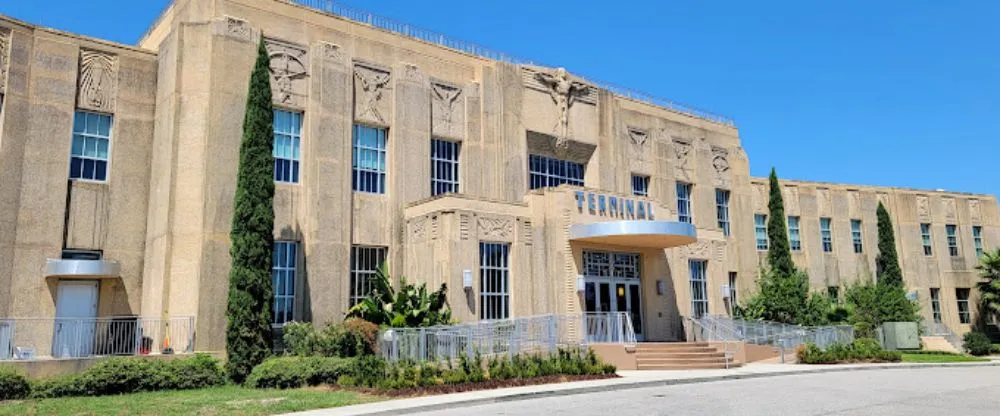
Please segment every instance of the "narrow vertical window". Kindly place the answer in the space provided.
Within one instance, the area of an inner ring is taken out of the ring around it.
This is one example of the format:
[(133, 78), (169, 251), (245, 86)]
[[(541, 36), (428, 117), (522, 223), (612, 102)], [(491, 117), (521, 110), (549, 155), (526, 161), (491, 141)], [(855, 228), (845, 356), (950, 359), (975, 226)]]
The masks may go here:
[(353, 135), (353, 190), (359, 192), (382, 194), (386, 193), (386, 129), (378, 128), (355, 124)]
[(459, 193), (459, 156), (460, 144), (455, 142), (435, 139), (431, 139), (431, 195), (438, 195), (448, 193)]
[(731, 231), (729, 209), (730, 191), (722, 189), (716, 189), (716, 202), (718, 226), (722, 231), (724, 236), (731, 236)]
[(578, 186), (584, 186), (584, 164), (536, 155), (529, 155), (529, 189), (536, 189), (550, 187), (555, 187), (564, 184), (568, 184)]
[(950, 224), (946, 226), (946, 230), (947, 242), (950, 256), (955, 257), (959, 255), (958, 239), (957, 234), (957, 225)]
[(858, 219), (853, 219), (850, 221), (851, 229), (851, 233), (853, 248), (855, 253), (862, 253), (863, 251), (862, 221)]
[(956, 294), (957, 304), (960, 322), (962, 324), (970, 324), (971, 320), (969, 300), (970, 292), (970, 288), (956, 288)]
[(372, 289), (371, 282), (372, 278), (385, 261), (387, 251), (387, 247), (351, 246), (351, 253), (350, 284), (350, 306), (355, 305), (369, 295)]
[(678, 182), (676, 185), (678, 214), (678, 221), (682, 222), (691, 223), (692, 221), (691, 206), (691, 193), (692, 185), (687, 183)]
[(984, 254), (984, 250), (982, 234), (982, 226), (973, 226), (973, 239), (976, 255), (978, 257), (982, 257)]
[(708, 313), (708, 300), (706, 276), (707, 261), (703, 260), (689, 260), (690, 276), (691, 302), (691, 312), (693, 317), (700, 318)]
[(302, 113), (274, 109), (274, 144), (273, 148), (274, 166), (274, 178), (275, 182), (299, 183), (300, 147)]
[(275, 241), (273, 247), (272, 271), (273, 305), (272, 325), (281, 325), (294, 319), (294, 310), (297, 251), (298, 243), (293, 241)]
[(923, 251), (925, 256), (931, 256), (933, 253), (932, 242), (931, 229), (931, 225), (928, 223), (923, 223), (919, 225), (921, 234)]
[(791, 251), (801, 251), (802, 246), (801, 243), (800, 218), (799, 216), (789, 216), (788, 220), (789, 242)]
[(820, 226), (822, 247), (824, 252), (832, 252), (833, 250), (832, 234), (831, 225), (831, 218), (822, 217), (820, 220)]
[(632, 190), (634, 195), (641, 196), (648, 196), (649, 192), (649, 186), (650, 178), (649, 176), (632, 174)]
[(486, 320), (505, 319), (510, 318), (509, 297), (509, 245), (504, 243), (492, 243), (480, 242), (480, 319)]
[(930, 288), (930, 293), (932, 312), (933, 323), (941, 323), (942, 321), (940, 301), (940, 288)]
[(729, 288), (729, 293), (730, 305), (739, 305), (737, 298), (738, 290), (737, 272), (730, 271), (728, 276)]
[(768, 240), (766, 226), (767, 216), (763, 214), (755, 214), (754, 219), (756, 247), (760, 252), (768, 249)]
[(86, 180), (103, 181), (107, 180), (112, 121), (112, 115), (102, 114), (77, 110), (74, 119), (69, 178)]

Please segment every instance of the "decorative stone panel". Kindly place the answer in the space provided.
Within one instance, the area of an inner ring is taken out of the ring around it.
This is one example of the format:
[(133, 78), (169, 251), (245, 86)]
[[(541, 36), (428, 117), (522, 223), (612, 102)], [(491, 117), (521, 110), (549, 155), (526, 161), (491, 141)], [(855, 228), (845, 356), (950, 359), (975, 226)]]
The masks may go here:
[(9, 71), (10, 54), (11, 46), (11, 31), (8, 29), (0, 28), (0, 94), (5, 94), (7, 75)]
[(709, 260), (713, 259), (714, 255), (715, 254), (710, 240), (699, 240), (694, 243), (683, 246), (686, 258), (693, 259), (700, 259)]
[(880, 203), (888, 209), (889, 209), (889, 197), (888, 193), (884, 192), (878, 192), (877, 195), (878, 202)]
[(969, 199), (968, 203), (970, 215), (970, 220), (974, 222), (978, 223), (982, 221), (982, 217), (980, 205), (980, 201), (977, 199)]
[(917, 215), (919, 219), (925, 220), (929, 220), (931, 216), (930, 201), (928, 196), (924, 195), (916, 195), (916, 201)]
[(117, 94), (118, 74), (118, 56), (107, 53), (89, 50), (80, 49), (80, 57), (78, 87), (77, 106), (82, 109), (108, 113), (115, 113), (115, 98)]
[(520, 233), (519, 240), (522, 244), (527, 245), (533, 245), (533, 235), (532, 222), (526, 219), (521, 221), (520, 222)]
[(422, 242), (426, 240), (427, 234), (427, 219), (423, 217), (417, 218), (411, 221), (410, 226), (410, 230), (411, 242)]
[(952, 219), (950, 220), (956, 219), (957, 214), (956, 213), (957, 209), (956, 208), (956, 202), (954, 198), (943, 198), (943, 202), (945, 214), (946, 219)]
[(675, 161), (675, 176), (679, 179), (690, 181), (693, 168), (692, 164), (690, 161), (694, 146), (691, 141), (678, 139), (673, 139), (673, 145)]
[(718, 146), (711, 146), (711, 156), (712, 158), (711, 165), (714, 171), (714, 182), (717, 187), (728, 188), (731, 186), (731, 177), (729, 159), (729, 151), (725, 148)]
[(224, 36), (244, 42), (250, 43), (253, 39), (253, 31), (248, 21), (236, 17), (228, 16), (223, 16), (222, 18), (215, 21), (213, 34)]
[(643, 161), (647, 159), (647, 155), (649, 151), (648, 141), (649, 135), (647, 131), (631, 127), (627, 127), (627, 136), (632, 152), (632, 157), (636, 160)]
[(829, 188), (816, 188), (817, 199), (817, 212), (823, 215), (831, 215), (833, 210), (832, 196)]
[(273, 102), (277, 104), (301, 108), (305, 106), (308, 87), (308, 65), (306, 48), (297, 45), (273, 39), (265, 39), (265, 45), (269, 58)]
[(481, 240), (510, 241), (513, 239), (514, 227), (513, 221), (509, 219), (489, 217), (479, 216), (477, 222), (477, 226), (478, 238)]
[(752, 183), (752, 188), (753, 192), (752, 197), (752, 201), (754, 210), (761, 213), (768, 212), (768, 195), (767, 190), (765, 184), (759, 183)]
[(787, 213), (793, 215), (797, 215), (801, 212), (798, 186), (784, 186), (783, 189), (784, 194), (783, 195), (784, 205)]
[(454, 138), (462, 138), (464, 134), (465, 121), (465, 110), (463, 92), (461, 88), (450, 84), (439, 82), (431, 82), (432, 120), (432, 132), (435, 137)]
[(533, 68), (525, 66), (522, 69), (522, 79), (524, 87), (546, 93), (551, 97), (552, 103), (556, 106), (557, 120), (551, 132), (556, 139), (555, 147), (557, 152), (562, 152), (567, 150), (573, 134), (570, 127), (570, 111), (577, 102), (596, 105), (598, 95), (597, 88), (570, 74), (563, 68), (558, 68), (550, 73), (539, 68)]
[(861, 196), (860, 191), (856, 190), (847, 190), (848, 210), (851, 216), (855, 218), (860, 218), (862, 213), (862, 207)]
[(461, 240), (465, 240), (469, 239), (470, 230), (471, 226), (471, 218), (470, 214), (462, 213), (459, 217), (459, 231)]
[(354, 112), (356, 120), (383, 126), (388, 125), (391, 106), (390, 100), (385, 97), (391, 89), (390, 84), (391, 77), (389, 71), (371, 66), (356, 63), (354, 70)]

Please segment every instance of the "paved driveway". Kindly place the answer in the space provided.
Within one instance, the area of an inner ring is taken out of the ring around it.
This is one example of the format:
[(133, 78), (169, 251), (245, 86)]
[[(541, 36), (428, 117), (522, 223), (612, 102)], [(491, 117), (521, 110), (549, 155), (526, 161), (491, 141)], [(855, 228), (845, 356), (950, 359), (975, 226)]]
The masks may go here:
[(826, 373), (645, 388), (593, 394), (574, 395), (492, 404), (422, 413), (426, 415), (590, 415), (614, 416), (635, 415), (756, 415), (767, 416), (790, 415), (871, 415), (900, 416), (935, 415), (948, 416), (971, 415), (1000, 416), (1000, 367), (978, 367), (971, 368), (904, 369)]

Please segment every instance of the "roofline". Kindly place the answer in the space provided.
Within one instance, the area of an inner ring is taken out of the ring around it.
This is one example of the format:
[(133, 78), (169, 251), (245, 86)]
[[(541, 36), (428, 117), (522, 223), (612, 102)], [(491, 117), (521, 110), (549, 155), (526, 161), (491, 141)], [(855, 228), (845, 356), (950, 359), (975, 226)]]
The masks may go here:
[[(849, 184), (818, 181), (813, 181), (793, 179), (785, 179), (779, 178), (779, 184), (800, 185), (814, 185), (821, 186), (854, 188), (861, 190), (866, 189), (879, 190), (905, 191), (923, 194), (942, 194), (961, 195), (997, 199), (995, 195), (991, 194), (943, 190), (934, 190), (917, 188), (870, 185)], [(750, 176), (750, 183), (769, 183), (769, 177), (762, 177)]]
[(124, 44), (103, 39), (75, 33), (29, 23), (0, 13), (0, 21), (5, 21), (22, 27), (25, 29), (45, 32), (56, 35), (82, 40), (120, 49), (124, 49), (130, 51), (149, 55), (154, 57), (157, 56), (157, 52), (136, 46)]

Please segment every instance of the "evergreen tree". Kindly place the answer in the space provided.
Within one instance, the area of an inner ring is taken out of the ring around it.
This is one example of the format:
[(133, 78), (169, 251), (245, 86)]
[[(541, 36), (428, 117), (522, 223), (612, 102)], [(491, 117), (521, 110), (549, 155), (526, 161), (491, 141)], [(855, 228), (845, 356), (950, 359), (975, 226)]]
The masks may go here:
[(795, 273), (795, 266), (791, 254), (787, 231), (785, 215), (781, 190), (776, 173), (773, 167), (770, 176), (770, 191), (768, 207), (769, 211), (769, 217), (767, 227), (767, 234), (769, 241), (767, 260), (769, 268), (777, 275), (783, 277), (792, 277)]
[(878, 284), (902, 286), (903, 282), (902, 272), (899, 263), (896, 248), (893, 228), (889, 214), (882, 203), (880, 202), (877, 209), (878, 247), (878, 254), (876, 258), (876, 275)]
[(231, 243), (231, 269), (229, 277), (226, 336), (228, 361), (226, 366), (231, 380), (241, 384), (254, 367), (271, 353), (271, 317), (272, 287), (271, 276), (274, 217), (273, 204), (274, 193), (273, 172), (273, 120), (272, 97), (269, 78), (269, 58), (262, 39), (258, 48), (258, 55), (250, 79), (240, 152), (237, 183), (230, 237)]

